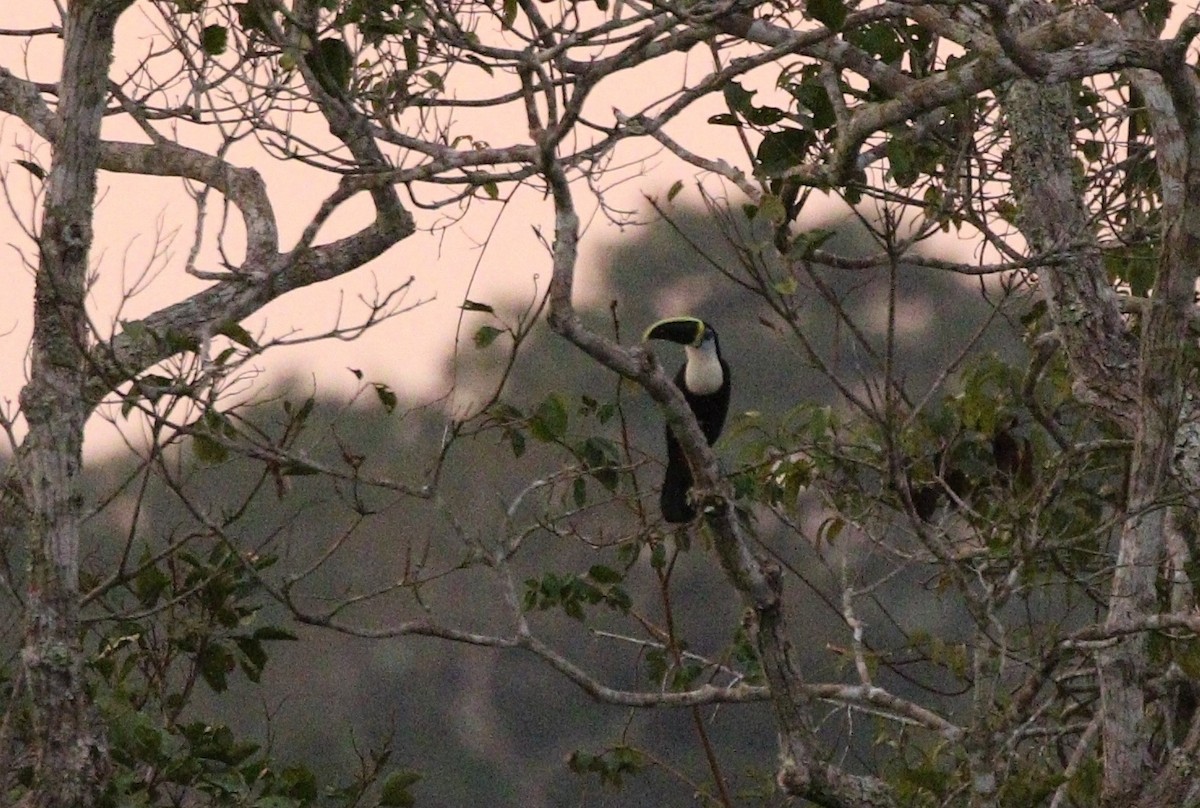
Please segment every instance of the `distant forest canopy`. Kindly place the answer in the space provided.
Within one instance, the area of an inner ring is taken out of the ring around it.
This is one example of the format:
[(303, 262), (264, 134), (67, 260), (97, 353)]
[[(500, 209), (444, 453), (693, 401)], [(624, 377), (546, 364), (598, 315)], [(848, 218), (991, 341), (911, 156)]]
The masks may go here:
[[(476, 566), (463, 532), (494, 540), (576, 507), (574, 479), (585, 479), (584, 507), (555, 530), (578, 524), (601, 545), (590, 547), (549, 530), (534, 532), (516, 563), (521, 579), (550, 571), (564, 580), (603, 562), (621, 570), (630, 601), (653, 613), (658, 589), (644, 540), (632, 533), (628, 483), (614, 501), (596, 477), (570, 475), (532, 494), (525, 487), (579, 465), (560, 443), (597, 438), (618, 445), (627, 437), (643, 507), (653, 509), (662, 460), (662, 417), (649, 399), (628, 390), (544, 329), (535, 329), (522, 347), (493, 406), (533, 414), (552, 396), (564, 405), (564, 433), (544, 442), (527, 435), (516, 458), (509, 427), (484, 417), (470, 439), (455, 443), (439, 471), (439, 501), (395, 500), (391, 492), (285, 469), (264, 470), (256, 460), (183, 436), (164, 459), (175, 469), (172, 482), (130, 486), (133, 459), (116, 457), (88, 471), (89, 500), (98, 505), (119, 492), (88, 524), (84, 580), (96, 586), (123, 554), (152, 555), (187, 532), (205, 531), (171, 486), (185, 487), (193, 504), (227, 516), (225, 531), (243, 551), (273, 559), (261, 574), (276, 585), (344, 543), (298, 586), (302, 603), (317, 608), (369, 592), (387, 592), (338, 614), (365, 631), (431, 615), (443, 624), (502, 635), (510, 628), (494, 580)], [(590, 804), (693, 804), (669, 768), (698, 773), (705, 765), (686, 709), (660, 709), (646, 714), (596, 702), (577, 686), (520, 650), (498, 650), (410, 637), (369, 639), (318, 627), (295, 627), (287, 612), (249, 580), (238, 579), (245, 592), (228, 624), (207, 639), (215, 648), (200, 666), (194, 699), (176, 720), (230, 727), (239, 743), (269, 743), (277, 759), (306, 765), (322, 783), (353, 780), (368, 750), (390, 749), (392, 762), (419, 772), (418, 805), (556, 805), (584, 799)], [(664, 224), (632, 230), (610, 249), (601, 279), (614, 304), (583, 312), (598, 330), (619, 328), (622, 341), (635, 341), (647, 324), (662, 316), (698, 313), (717, 326), (736, 379), (731, 429), (718, 447), (727, 474), (739, 475), (761, 460), (761, 436), (784, 426), (800, 407), (844, 408), (822, 375), (791, 347), (762, 301), (725, 279), (700, 280), (690, 267), (703, 259), (738, 271), (728, 243), (701, 210), (673, 210), (676, 230)], [(437, 405), (387, 396), (406, 387), (401, 373), (364, 381), (365, 392), (352, 402), (328, 398), (303, 376), (236, 413), (255, 431), (278, 436), (304, 407), (311, 408), (288, 451), (324, 465), (420, 486), (438, 455), (450, 416)], [(806, 674), (816, 681), (846, 676), (837, 578), (878, 564), (852, 531), (813, 547), (814, 530), (832, 514), (818, 495), (798, 490), (799, 500), (781, 505), (802, 526), (798, 532), (759, 513), (764, 538), (805, 584), (789, 587), (787, 607), (803, 630), (795, 640)], [(895, 283), (897, 372), (917, 397), (936, 379), (950, 395), (959, 383), (938, 373), (992, 313), (991, 290), (930, 269), (901, 268)], [(160, 648), (162, 663), (174, 665), (167, 638), (189, 622), (215, 616), (185, 588), (188, 576), (178, 561), (158, 566), (88, 608), (88, 645), (106, 672), (118, 660), (133, 665), (121, 642)], [(708, 659), (727, 657), (739, 630), (741, 611), (726, 596), (706, 539), (700, 539), (673, 562), (672, 596), (680, 642)], [(554, 620), (532, 613), (545, 639), (613, 688), (644, 688), (659, 662), (630, 639), (636, 634), (610, 611), (589, 606), (582, 620)], [(733, 789), (769, 804), (774, 740), (760, 703), (705, 708), (703, 716)], [(906, 574), (887, 587), (888, 622), (949, 641), (968, 632), (961, 613), (924, 596), (922, 579)], [(821, 274), (849, 317), (882, 345), (887, 341), (888, 279), (834, 271)], [(878, 372), (815, 294), (803, 325), (818, 347), (854, 385)], [(508, 359), (503, 336), (459, 355), (458, 383), (480, 402), (493, 393)], [(665, 764), (631, 769), (618, 790), (578, 761), (624, 746)], [(865, 770), (877, 765), (878, 750), (853, 721), (831, 720), (822, 734)], [(945, 708), (954, 711), (955, 687), (930, 665), (880, 679), (903, 696), (932, 681), (945, 690)], [(971, 355), (1020, 356), (1018, 336), (999, 319), (971, 347)], [(864, 234), (848, 221), (827, 225), (839, 252), (867, 251)], [(106, 617), (161, 602), (169, 592), (180, 600), (139, 627)], [(219, 566), (223, 542), (200, 536), (192, 548), (199, 570)], [(880, 654), (906, 645), (904, 634), (875, 619)], [(513, 312), (468, 312), (467, 333), (498, 324)], [(14, 612), (5, 628), (12, 654), (20, 628)], [(656, 349), (668, 369), (682, 360), (670, 347)], [(428, 582), (386, 591), (398, 581), (424, 575)], [(597, 418), (598, 410), (616, 403), (621, 417)], [(128, 517), (137, 508), (137, 531), (129, 543)], [(673, 300), (689, 300), (687, 312), (671, 310)]]
[[(419, 804), (818, 805), (824, 808), (1150, 808), (1200, 805), (1200, 395), (1200, 83), (1195, 70), (1200, 15), (1158, 0), (1143, 3), (574, 0), (36, 0), (9, 6), (0, 35), (0, 194), (6, 198), (10, 293), (22, 308), (20, 396), (0, 404), (0, 432), (10, 445), (0, 497), (0, 639), (0, 802), (19, 808), (389, 808)], [(400, 370), (365, 362), (371, 338), (414, 354), (419, 288), (445, 308), (447, 389), (418, 400)], [(269, 390), (258, 369), (267, 353), (353, 345), (367, 334), (352, 360)], [(122, 451), (97, 464), (91, 449), (102, 418), (126, 440)], [(582, 289), (597, 248), (608, 248), (601, 296)], [(143, 217), (143, 187), (169, 198), (162, 219)], [(483, 291), (499, 271), (525, 288), (510, 297)], [(820, 220), (832, 199), (848, 220)], [(625, 236), (603, 245), (602, 221)], [(269, 319), (291, 302), (297, 321)]]

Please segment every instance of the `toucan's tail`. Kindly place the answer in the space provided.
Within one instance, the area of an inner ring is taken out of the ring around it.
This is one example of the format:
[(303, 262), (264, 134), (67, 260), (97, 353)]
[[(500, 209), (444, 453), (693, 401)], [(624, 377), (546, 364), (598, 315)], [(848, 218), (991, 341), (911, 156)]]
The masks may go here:
[(693, 480), (690, 468), (680, 448), (672, 435), (667, 434), (668, 460), (662, 486), (660, 498), (660, 506), (664, 519), (670, 523), (681, 523), (691, 521), (697, 513), (689, 501), (689, 494), (693, 484)]

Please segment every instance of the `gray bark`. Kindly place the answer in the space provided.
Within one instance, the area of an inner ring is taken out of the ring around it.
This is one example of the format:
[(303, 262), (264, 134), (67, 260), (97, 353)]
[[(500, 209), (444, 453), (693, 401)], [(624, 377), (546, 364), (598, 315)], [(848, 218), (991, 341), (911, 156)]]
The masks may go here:
[[(1159, 76), (1135, 70), (1135, 78), (1148, 100), (1158, 148), (1157, 157), (1163, 183), (1165, 232), (1153, 299), (1136, 342), (1124, 322), (1100, 258), (1073, 175), (1073, 115), (1068, 88), (1028, 79), (1014, 81), (1004, 100), (1013, 145), (1014, 189), (1020, 210), (1019, 225), (1034, 253), (1062, 251), (1074, 255), (1070, 263), (1041, 270), (1043, 293), (1075, 380), (1075, 393), (1119, 425), (1132, 442), (1126, 517), (1120, 531), (1106, 622), (1108, 629), (1137, 624), (1158, 612), (1158, 581), (1164, 557), (1167, 506), (1186, 382), (1185, 353), (1200, 251), (1197, 206), (1200, 202), (1200, 172), (1188, 166), (1200, 165), (1195, 82), (1168, 59)], [(1146, 684), (1149, 672), (1148, 633), (1132, 632), (1116, 637), (1096, 655), (1101, 689), (1101, 733), (1104, 766), (1103, 801), (1106, 806), (1131, 806), (1143, 797), (1162, 798), (1168, 780), (1190, 793), (1176, 754), (1152, 790), (1144, 791), (1156, 768), (1151, 758)], [(1028, 2), (1019, 13), (1029, 19), (1047, 16), (1047, 6)]]
[(50, 808), (94, 805), (104, 786), (108, 762), (105, 739), (86, 692), (79, 632), (78, 593), (81, 502), (80, 481), (83, 429), (88, 411), (82, 394), (87, 376), (88, 329), (84, 305), (96, 186), (100, 125), (107, 94), (107, 76), (116, 21), (130, 0), (100, 0), (70, 4), (64, 35), (64, 56), (58, 118), (60, 133), (48, 180), (36, 280), (30, 378), (20, 397), (29, 430), (17, 462), (25, 506), (30, 567), (22, 673), (30, 720), (27, 752), (34, 780), (21, 805)]
[(579, 223), (564, 170), (554, 159), (551, 146), (545, 144), (543, 167), (554, 198), (556, 219), (552, 277), (550, 282), (548, 321), (553, 330), (604, 366), (640, 385), (663, 410), (693, 470), (695, 482), (705, 508), (705, 519), (714, 534), (714, 547), (724, 574), (743, 602), (769, 689), (780, 759), (776, 782), (784, 793), (829, 808), (893, 808), (898, 804), (889, 786), (879, 778), (848, 773), (821, 755), (813, 729), (812, 710), (814, 699), (795, 660), (783, 607), (780, 574), (752, 551), (752, 539), (734, 507), (730, 483), (722, 477), (716, 457), (680, 391), (654, 359), (643, 349), (626, 350), (585, 327), (573, 308), (573, 284), (577, 252)]
[[(40, 234), (29, 379), (19, 398), (28, 429), (14, 464), (16, 479), (6, 480), (0, 510), (4, 540), (26, 542), (30, 561), (18, 703), (9, 708), (27, 713), (27, 722), (6, 717), (0, 763), (0, 788), (12, 787), (13, 763), (31, 767), (33, 779), (21, 803), (22, 808), (86, 807), (95, 804), (105, 787), (109, 765), (105, 736), (86, 692), (79, 615), (79, 562), (83, 426), (102, 397), (177, 351), (181, 341), (202, 344), (224, 326), (240, 320), (287, 292), (349, 272), (374, 258), (413, 232), (413, 222), (392, 186), (370, 187), (376, 217), (358, 232), (328, 244), (313, 246), (319, 218), (291, 252), (279, 252), (277, 221), (258, 173), (165, 140), (147, 144), (105, 142), (99, 136), (105, 108), (116, 21), (133, 0), (79, 0), (69, 5), (64, 32), (64, 57), (56, 109), (51, 109), (33, 85), (0, 68), (0, 108), (19, 117), (53, 148)], [(93, 233), (93, 214), (99, 170), (187, 178), (205, 184), (223, 194), (241, 212), (248, 236), (246, 263), (205, 290), (155, 314), (107, 342), (93, 343), (84, 305)], [(364, 122), (346, 108), (328, 104), (323, 111), (357, 160), (377, 167), (385, 163), (373, 141), (363, 136)], [(361, 189), (350, 176), (329, 203), (331, 208)]]

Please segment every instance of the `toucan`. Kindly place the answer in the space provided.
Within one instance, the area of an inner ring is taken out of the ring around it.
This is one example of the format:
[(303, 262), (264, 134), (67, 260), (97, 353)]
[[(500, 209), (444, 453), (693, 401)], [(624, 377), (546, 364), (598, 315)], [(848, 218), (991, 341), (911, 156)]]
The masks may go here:
[[(721, 433), (726, 417), (730, 398), (731, 382), (729, 366), (721, 356), (717, 332), (706, 322), (694, 317), (678, 317), (658, 321), (645, 330), (643, 341), (658, 339), (671, 341), (685, 346), (686, 361), (676, 374), (674, 381), (683, 394), (709, 445), (713, 444)], [(689, 522), (697, 514), (689, 499), (694, 475), (669, 425), (666, 429), (667, 464), (660, 497), (660, 506), (664, 519), (671, 523)]]

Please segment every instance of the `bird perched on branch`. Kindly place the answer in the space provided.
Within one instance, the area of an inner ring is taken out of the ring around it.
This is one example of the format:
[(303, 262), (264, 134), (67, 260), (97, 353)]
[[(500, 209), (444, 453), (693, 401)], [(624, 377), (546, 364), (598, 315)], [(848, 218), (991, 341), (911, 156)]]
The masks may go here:
[[(686, 361), (676, 374), (674, 382), (683, 394), (708, 443), (713, 444), (720, 435), (727, 415), (731, 386), (729, 366), (721, 356), (717, 333), (711, 326), (698, 318), (680, 317), (661, 320), (646, 329), (643, 340), (666, 340), (685, 346)], [(682, 450), (669, 425), (665, 431), (667, 451), (667, 464), (660, 497), (660, 504), (664, 520), (673, 523), (687, 522), (695, 517), (696, 511), (689, 499), (694, 477)]]

